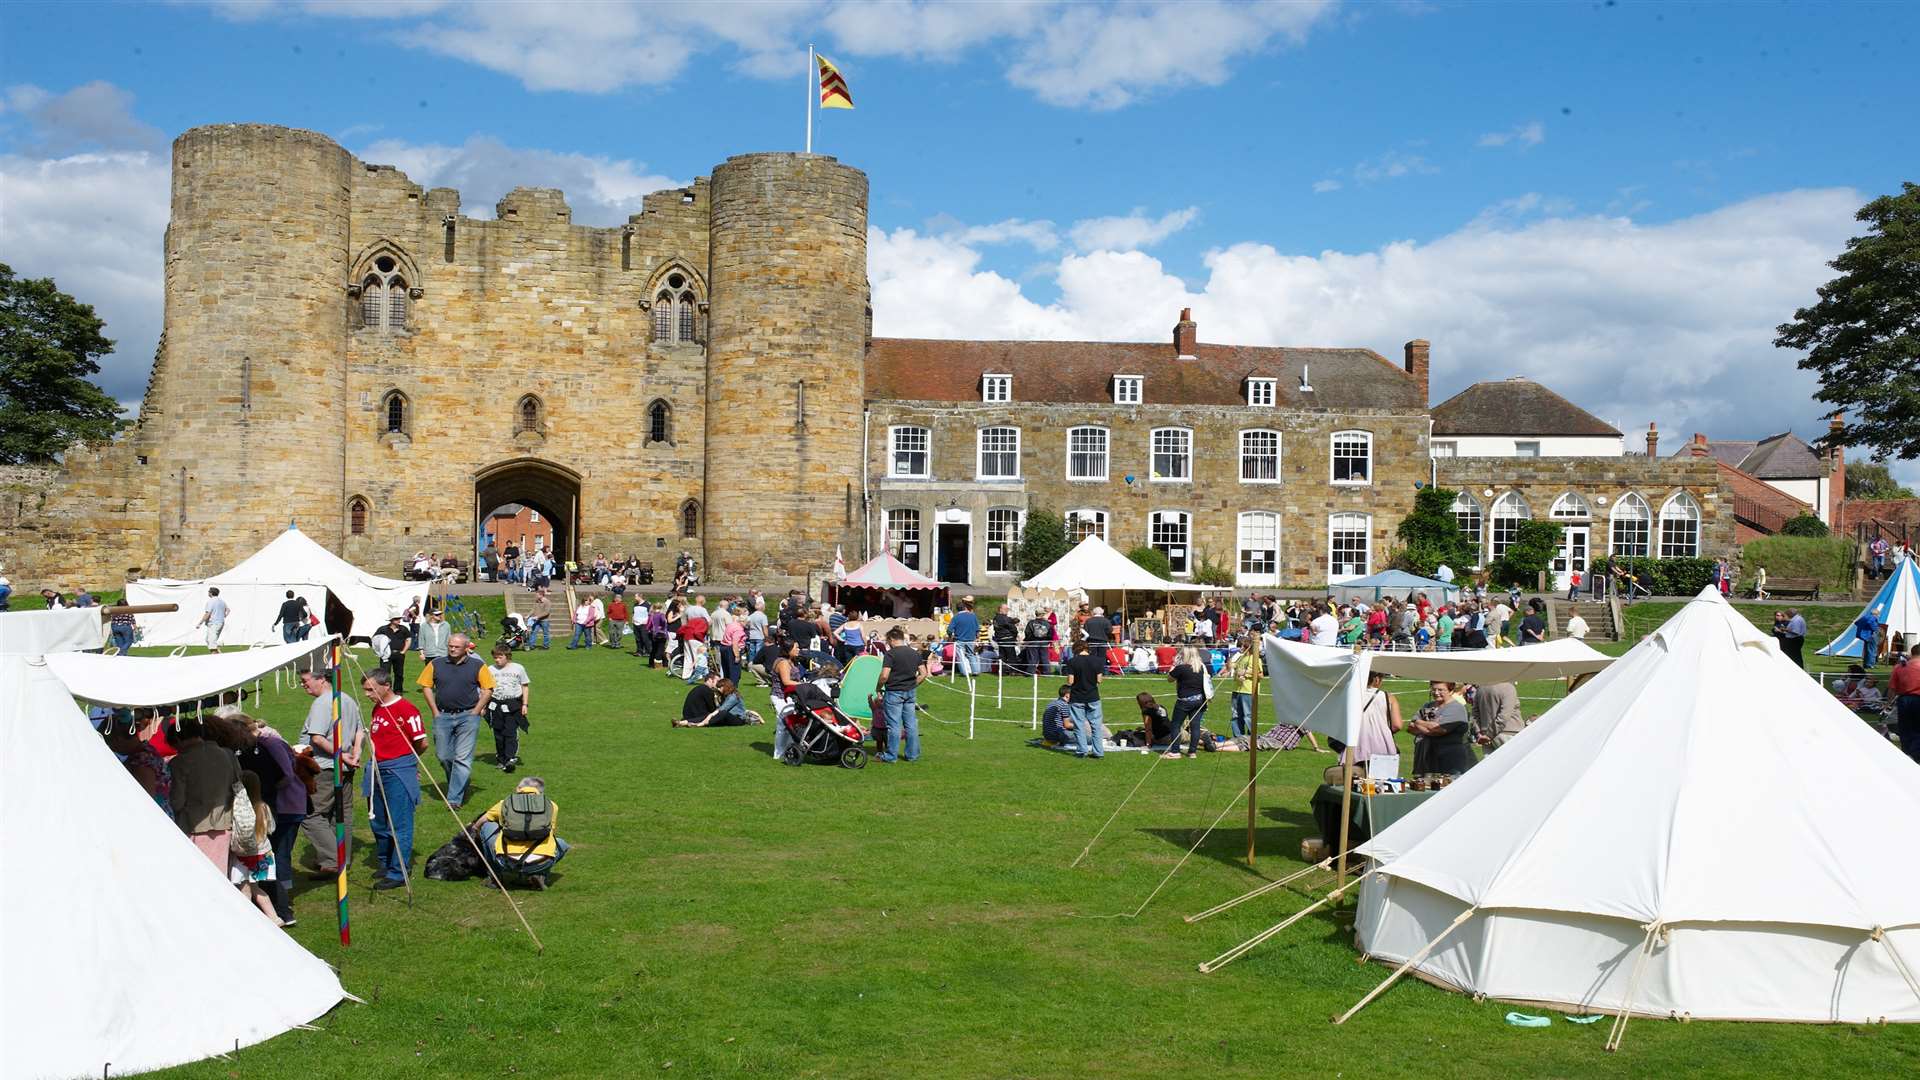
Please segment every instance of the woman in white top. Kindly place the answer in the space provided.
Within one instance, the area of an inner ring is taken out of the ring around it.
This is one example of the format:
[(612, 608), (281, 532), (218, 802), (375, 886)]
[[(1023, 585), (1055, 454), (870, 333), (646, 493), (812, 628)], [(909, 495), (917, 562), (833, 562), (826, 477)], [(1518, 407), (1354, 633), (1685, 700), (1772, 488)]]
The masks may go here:
[(1394, 736), (1405, 728), (1396, 699), (1384, 689), (1382, 673), (1371, 672), (1368, 678), (1366, 695), (1363, 702), (1355, 747), (1355, 763), (1362, 765), (1374, 756), (1398, 754), (1398, 750)]

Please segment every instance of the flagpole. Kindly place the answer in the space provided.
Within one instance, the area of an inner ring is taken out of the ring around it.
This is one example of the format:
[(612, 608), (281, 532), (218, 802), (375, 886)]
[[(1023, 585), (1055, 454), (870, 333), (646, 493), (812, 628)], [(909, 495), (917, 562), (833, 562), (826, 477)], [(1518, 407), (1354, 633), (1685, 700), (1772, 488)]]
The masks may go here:
[(805, 152), (810, 155), (812, 142), (814, 105), (816, 93), (814, 88), (815, 82), (815, 73), (814, 46), (810, 43), (808, 47), (807, 76), (807, 86), (806, 137)]

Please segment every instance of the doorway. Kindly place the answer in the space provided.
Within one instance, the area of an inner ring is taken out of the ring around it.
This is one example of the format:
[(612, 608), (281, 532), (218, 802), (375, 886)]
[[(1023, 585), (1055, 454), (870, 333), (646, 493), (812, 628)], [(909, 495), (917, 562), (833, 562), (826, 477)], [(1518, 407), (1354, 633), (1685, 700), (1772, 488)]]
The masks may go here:
[(936, 526), (935, 551), (936, 580), (964, 584), (969, 582), (970, 528), (967, 524), (940, 524)]
[[(537, 530), (541, 541), (548, 544), (556, 562), (564, 565), (579, 550), (581, 527), (581, 475), (557, 464), (530, 457), (501, 462), (481, 470), (474, 475), (474, 530), (468, 560), (487, 546), (490, 523), (495, 534), (517, 540), (520, 534), (515, 518), (525, 519), (529, 541)], [(496, 512), (509, 506), (516, 508), (511, 515), (500, 516)], [(537, 517), (545, 529), (536, 529), (532, 522)]]
[(1585, 524), (1564, 526), (1563, 537), (1560, 549), (1551, 565), (1556, 590), (1564, 590), (1568, 587), (1572, 573), (1576, 571), (1582, 573), (1584, 586), (1589, 563), (1590, 526)]

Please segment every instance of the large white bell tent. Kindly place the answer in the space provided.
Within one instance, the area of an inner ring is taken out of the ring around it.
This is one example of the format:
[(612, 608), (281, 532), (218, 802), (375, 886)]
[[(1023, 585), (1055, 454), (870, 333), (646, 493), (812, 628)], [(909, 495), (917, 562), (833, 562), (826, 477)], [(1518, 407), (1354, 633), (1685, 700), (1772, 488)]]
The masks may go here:
[[(424, 607), (431, 583), (384, 578), (363, 571), (328, 551), (298, 529), (291, 526), (263, 548), (229, 570), (203, 580), (141, 579), (127, 585), (128, 604), (177, 604), (178, 611), (136, 616), (141, 646), (197, 645), (204, 642), (204, 631), (197, 628), (211, 587), (218, 587), (230, 613), (220, 643), (229, 646), (274, 645), (285, 640), (274, 624), (288, 589), (307, 600), (310, 611), (324, 621), (314, 636), (323, 636), (329, 630), (345, 633), (349, 638), (368, 638), (395, 613), (403, 612), (416, 600)], [(350, 626), (326, 626), (329, 594), (350, 617)]]
[(1783, 656), (1776, 643), (1709, 589), (1592, 681), (1440, 793), (1358, 850), (1380, 864), (1362, 886), (1356, 929), (1360, 949), (1441, 985), (1501, 1000), (1617, 1014), (1620, 1034), (1629, 1015), (1809, 1022), (1920, 1021), (1920, 864), (1890, 843), (1902, 823), (1920, 820), (1920, 770)]
[[(1920, 568), (1916, 568), (1917, 559), (1907, 558), (1899, 561), (1894, 570), (1878, 592), (1863, 608), (1856, 620), (1870, 612), (1874, 614), (1878, 623), (1886, 628), (1889, 639), (1900, 634), (1909, 648), (1920, 643)], [(1854, 623), (1850, 623), (1831, 643), (1819, 650), (1819, 654), (1857, 659), (1862, 658), (1863, 646)]]
[(67, 689), (39, 658), (0, 654), (0, 822), (0, 863), (9, 869), (0, 875), (0, 1074), (23, 1079), (116, 1076), (186, 1063), (263, 1041), (326, 1013), (345, 995), (332, 969), (266, 920), (245, 900), (137, 786), (90, 726)]

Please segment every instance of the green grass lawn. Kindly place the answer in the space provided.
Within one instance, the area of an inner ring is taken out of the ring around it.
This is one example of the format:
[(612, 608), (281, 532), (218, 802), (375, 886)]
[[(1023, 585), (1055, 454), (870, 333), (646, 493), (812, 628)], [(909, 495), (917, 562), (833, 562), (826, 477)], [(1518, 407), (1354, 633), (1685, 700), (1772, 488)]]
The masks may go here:
[[(1508, 1009), (1404, 980), (1342, 1028), (1328, 1023), (1388, 973), (1357, 962), (1347, 921), (1337, 914), (1314, 915), (1218, 974), (1200, 975), (1195, 966), (1306, 904), (1304, 895), (1281, 892), (1195, 926), (1180, 919), (1299, 867), (1300, 840), (1315, 833), (1307, 801), (1330, 757), (1303, 750), (1274, 756), (1260, 785), (1257, 870), (1245, 867), (1245, 813), (1237, 808), (1139, 918), (1126, 918), (1245, 782), (1247, 758), (1223, 753), (1158, 767), (1079, 869), (1068, 864), (1152, 763), (1138, 754), (1089, 763), (1029, 747), (1030, 684), (1008, 679), (1004, 706), (980, 697), (976, 739), (966, 739), (966, 699), (947, 688), (921, 691), (940, 721), (923, 721), (923, 762), (849, 770), (774, 765), (768, 729), (670, 730), (684, 688), (611, 650), (524, 655), (536, 689), (523, 771), (547, 777), (572, 852), (548, 893), (514, 892), (547, 948), (538, 954), (499, 895), (478, 884), (418, 881), (412, 908), (396, 893), (372, 894), (365, 819), (356, 825), (351, 949), (338, 945), (330, 884), (301, 883), (294, 934), (369, 1004), (344, 1003), (307, 1030), (170, 1074), (183, 1077), (606, 1076), (956, 1077), (1387, 1076), (1898, 1075), (1920, 1067), (1920, 1029), (1634, 1021), (1622, 1053), (1605, 1054), (1606, 1025), (1518, 1029), (1503, 1022)], [(444, 805), (422, 803), (415, 867), (456, 828)], [(258, 708), (285, 730), (295, 730), (306, 699), (269, 688)], [(508, 791), (483, 733), (474, 807)], [(1526, 684), (1527, 699), (1553, 697), (1554, 684)]]

